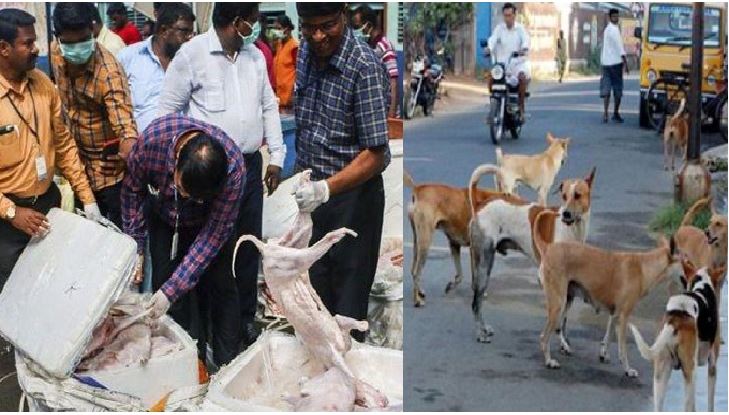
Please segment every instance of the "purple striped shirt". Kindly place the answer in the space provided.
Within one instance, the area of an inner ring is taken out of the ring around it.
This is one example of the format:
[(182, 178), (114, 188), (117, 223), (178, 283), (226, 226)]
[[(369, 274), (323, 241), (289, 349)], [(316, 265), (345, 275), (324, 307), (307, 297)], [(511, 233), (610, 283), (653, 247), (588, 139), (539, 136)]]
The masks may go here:
[[(232, 233), (238, 213), (245, 180), (245, 167), (243, 157), (237, 145), (219, 128), (186, 116), (171, 114), (155, 120), (146, 128), (133, 148), (127, 160), (127, 173), (123, 183), (121, 196), (124, 231), (136, 240), (139, 254), (143, 252), (147, 235), (143, 205), (148, 202), (152, 211), (173, 228), (179, 205), (179, 228), (199, 229), (197, 236), (176, 270), (161, 288), (172, 303), (196, 285), (200, 276), (213, 260)], [(175, 144), (178, 136), (193, 130), (199, 130), (219, 140), (224, 147), (228, 158), (228, 180), (222, 192), (211, 202), (198, 203), (191, 200), (174, 202), (174, 188)]]

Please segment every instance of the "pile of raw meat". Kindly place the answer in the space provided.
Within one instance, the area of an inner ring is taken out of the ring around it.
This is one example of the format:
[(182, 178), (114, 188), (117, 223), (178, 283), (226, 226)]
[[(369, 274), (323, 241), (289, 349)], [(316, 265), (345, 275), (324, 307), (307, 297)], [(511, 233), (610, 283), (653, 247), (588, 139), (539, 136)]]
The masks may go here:
[(100, 325), (96, 327), (92, 334), (92, 339), (85, 351), (82, 359), (76, 369), (79, 372), (106, 370), (134, 366), (145, 365), (150, 359), (167, 355), (182, 348), (182, 346), (161, 335), (156, 335), (158, 322), (149, 318), (145, 309), (144, 304), (148, 297), (147, 295), (128, 293), (121, 297), (112, 307), (107, 316)]
[[(294, 328), (296, 335), (310, 355), (324, 366), (324, 372), (302, 382), (300, 396), (288, 398), (296, 411), (331, 411), (382, 410), (388, 407), (388, 399), (383, 393), (355, 376), (345, 361), (344, 356), (352, 348), (350, 330), (366, 331), (368, 326), (367, 321), (358, 321), (339, 315), (333, 317), (326, 308), (310, 283), (308, 269), (336, 243), (347, 235), (358, 236), (352, 230), (341, 228), (326, 235), (309, 248), (313, 227), (311, 214), (300, 212), (291, 228), (280, 239), (272, 238), (266, 244), (251, 235), (242, 235), (236, 246), (245, 241), (253, 242), (261, 253), (265, 280), (271, 295), (288, 321)], [(308, 182), (310, 173), (305, 172), (300, 180)]]

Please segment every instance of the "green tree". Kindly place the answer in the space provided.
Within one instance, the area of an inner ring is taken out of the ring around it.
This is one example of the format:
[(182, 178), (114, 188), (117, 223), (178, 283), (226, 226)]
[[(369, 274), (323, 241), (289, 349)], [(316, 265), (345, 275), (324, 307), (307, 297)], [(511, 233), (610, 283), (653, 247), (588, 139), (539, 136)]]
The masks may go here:
[(441, 40), (446, 54), (452, 54), (454, 46), (451, 41), (451, 32), (472, 19), (473, 3), (453, 2), (455, 3), (411, 3), (408, 17), (405, 27), (407, 61), (411, 62), (416, 55), (425, 55), (425, 34), (427, 30), (435, 30), (442, 25), (445, 29), (445, 35)]

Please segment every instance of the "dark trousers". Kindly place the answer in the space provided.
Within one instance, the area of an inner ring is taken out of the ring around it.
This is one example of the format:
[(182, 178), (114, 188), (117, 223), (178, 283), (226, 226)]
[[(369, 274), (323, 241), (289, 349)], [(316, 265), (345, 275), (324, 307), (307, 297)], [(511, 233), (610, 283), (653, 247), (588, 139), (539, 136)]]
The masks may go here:
[[(206, 351), (206, 343), (211, 343), (214, 363), (219, 366), (229, 363), (238, 354), (241, 330), (240, 316), (237, 287), (233, 277), (231, 267), (235, 238), (231, 237), (201, 276), (197, 286), (182, 296), (170, 306), (168, 314), (194, 338), (198, 341), (198, 356), (205, 361)], [(155, 292), (170, 278), (188, 251), (200, 230), (180, 228), (177, 255), (176, 260), (170, 260), (170, 252), (174, 229), (152, 212), (148, 217), (152, 267), (152, 287)]]
[[(258, 151), (250, 155), (245, 155), (246, 179), (238, 217), (238, 226), (235, 236), (236, 241), (241, 235), (250, 234), (260, 239), (262, 234), (263, 189), (262, 180), (262, 156)], [(260, 253), (253, 244), (242, 244), (239, 248), (235, 262), (236, 276), (236, 282), (238, 289), (241, 317), (241, 322), (245, 324), (254, 322), (257, 305), (257, 284)]]
[[(2, 290), (14, 267), (19, 257), (25, 248), (31, 237), (12, 226), (10, 222), (0, 218), (0, 290)], [(46, 215), (52, 207), (60, 207), (61, 201), (61, 195), (59, 190), (55, 183), (52, 182), (47, 192), (37, 198), (35, 202), (31, 200), (22, 200), (6, 194), (18, 207), (29, 208)]]
[[(376, 269), (381, 240), (384, 211), (384, 191), (382, 175), (378, 175), (362, 185), (350, 191), (331, 197), (329, 201), (315, 210), (312, 217), (314, 228), (310, 244), (317, 242), (328, 232), (344, 227), (354, 230), (358, 237), (346, 236), (329, 250), (309, 271), (311, 283), (330, 312), (360, 320), (366, 320), (367, 316), (369, 296)], [(352, 332), (356, 340), (363, 341), (365, 336), (360, 332)]]
[[(122, 181), (112, 186), (107, 187), (98, 191), (93, 192), (100, 211), (102, 215), (111, 221), (121, 230), (123, 227), (121, 213), (121, 201), (120, 194), (122, 185)], [(76, 208), (83, 210), (83, 203), (77, 198), (75, 198), (75, 204)]]

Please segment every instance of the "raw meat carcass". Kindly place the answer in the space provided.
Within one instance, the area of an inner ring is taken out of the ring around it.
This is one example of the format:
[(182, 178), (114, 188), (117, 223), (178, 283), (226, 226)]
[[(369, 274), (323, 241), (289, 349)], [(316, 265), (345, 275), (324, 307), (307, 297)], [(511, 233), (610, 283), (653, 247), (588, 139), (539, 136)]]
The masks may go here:
[(152, 354), (151, 328), (148, 324), (140, 323), (136, 323), (118, 332), (118, 333), (112, 342), (103, 348), (100, 353), (92, 357), (81, 362), (77, 368), (80, 371), (95, 371), (108, 369), (116, 367), (125, 367), (140, 364), (145, 364), (151, 358)]
[(332, 367), (321, 374), (305, 381), (301, 383), (300, 397), (287, 399), (294, 405), (295, 412), (316, 412), (325, 411), (348, 412), (353, 410), (356, 397), (355, 390), (355, 386), (351, 378), (349, 377), (337, 367)]

